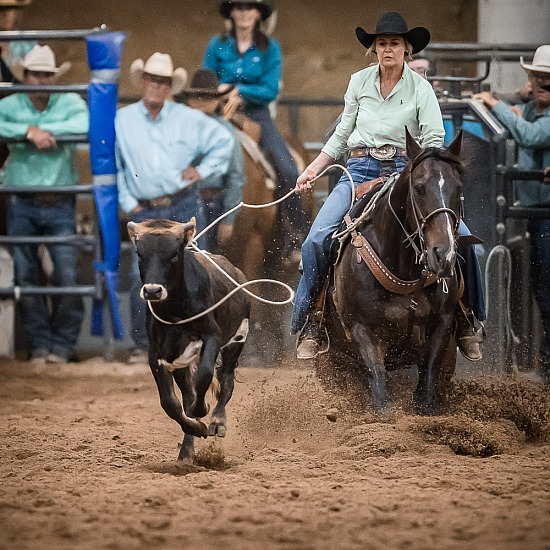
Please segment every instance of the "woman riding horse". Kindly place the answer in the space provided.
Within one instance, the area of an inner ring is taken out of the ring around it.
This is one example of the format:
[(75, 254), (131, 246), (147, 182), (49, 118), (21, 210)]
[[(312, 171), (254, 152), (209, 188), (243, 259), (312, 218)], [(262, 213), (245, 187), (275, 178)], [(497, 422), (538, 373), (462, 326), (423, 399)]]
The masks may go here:
[[(367, 49), (367, 57), (377, 57), (376, 63), (352, 75), (345, 96), (345, 107), (340, 121), (333, 134), (317, 157), (296, 180), (296, 191), (301, 192), (312, 187), (311, 180), (340, 157), (346, 148), (350, 150), (347, 165), (356, 185), (403, 170), (407, 164), (405, 128), (419, 141), (422, 148), (443, 146), (444, 130), (441, 112), (434, 92), (428, 81), (410, 69), (404, 61), (425, 48), (430, 40), (430, 32), (424, 27), (409, 29), (403, 17), (397, 12), (386, 12), (378, 20), (374, 33), (370, 34), (360, 27), (356, 29), (356, 37)], [(310, 359), (327, 350), (328, 346), (325, 328), (320, 326), (317, 302), (329, 271), (329, 249), (330, 237), (340, 224), (350, 205), (350, 190), (347, 176), (343, 175), (320, 210), (302, 247), (303, 275), (298, 286), (291, 322), (291, 333), (301, 332), (298, 338), (297, 355), (299, 359)], [(471, 306), (465, 313), (457, 314), (457, 342), (462, 353), (470, 360), (481, 360), (482, 328), (475, 328)], [(479, 269), (475, 254), (467, 254), (467, 270), (474, 274), (475, 288), (466, 289), (465, 299), (473, 294), (476, 300), (472, 300), (478, 320), (483, 321), (485, 316)], [(467, 229), (461, 221), (461, 234), (468, 234)]]
[[(235, 103), (242, 104), (244, 114), (261, 125), (260, 146), (273, 164), (277, 174), (281, 196), (293, 188), (298, 176), (298, 172), (291, 154), (283, 138), (271, 117), (268, 104), (275, 100), (278, 94), (282, 73), (282, 54), (280, 44), (262, 31), (261, 25), (273, 12), (272, 2), (265, 0), (222, 0), (219, 5), (220, 14), (230, 23), (228, 31), (211, 39), (206, 49), (203, 60), (203, 68), (214, 71), (222, 83), (235, 84), (235, 88), (229, 96), (228, 109)], [(284, 248), (289, 256), (293, 249), (297, 250), (306, 230), (306, 220), (299, 196), (295, 194), (282, 204), (294, 235), (285, 235), (286, 242)]]

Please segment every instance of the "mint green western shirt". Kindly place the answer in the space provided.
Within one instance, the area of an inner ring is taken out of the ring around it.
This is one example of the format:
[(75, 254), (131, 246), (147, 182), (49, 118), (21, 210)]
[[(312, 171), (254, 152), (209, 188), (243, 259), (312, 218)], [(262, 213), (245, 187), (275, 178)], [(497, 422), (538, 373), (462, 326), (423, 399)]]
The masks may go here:
[(401, 78), (388, 96), (384, 99), (380, 92), (379, 64), (375, 64), (352, 75), (345, 96), (345, 105), (341, 120), (337, 126), (334, 133), (321, 150), (336, 160), (347, 148), (364, 147), (379, 147), (386, 144), (405, 149), (405, 125), (411, 134), (424, 148), (431, 146), (439, 147), (443, 146), (444, 132), (442, 117), (438, 102), (432, 87), (428, 81), (413, 71), (405, 63)]
[[(54, 135), (87, 133), (89, 122), (88, 110), (85, 102), (79, 95), (72, 93), (65, 94), (51, 94), (47, 108), (42, 112), (35, 108), (26, 94), (14, 94), (0, 100), (0, 136), (10, 138), (20, 138), (25, 137), (30, 126), (35, 126)], [(40, 150), (31, 142), (8, 144), (10, 152), (6, 165), (3, 180), (5, 186), (40, 186), (49, 187), (75, 185), (78, 179), (74, 144), (60, 143), (54, 148)]]

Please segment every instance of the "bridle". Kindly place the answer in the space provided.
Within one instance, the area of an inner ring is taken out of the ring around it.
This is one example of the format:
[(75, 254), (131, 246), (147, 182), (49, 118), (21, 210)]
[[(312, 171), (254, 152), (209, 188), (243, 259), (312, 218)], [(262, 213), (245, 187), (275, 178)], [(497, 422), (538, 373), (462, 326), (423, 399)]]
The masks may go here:
[[(443, 158), (437, 154), (433, 148), (429, 148), (420, 152), (413, 160), (409, 168), (408, 179), (408, 185), (409, 197), (416, 227), (415, 231), (411, 233), (407, 230), (391, 204), (391, 196), (395, 187), (391, 187), (388, 197), (388, 204), (389, 208), (401, 227), (406, 236), (405, 241), (408, 242), (415, 252), (417, 263), (422, 264), (425, 270), (428, 270), (427, 261), (427, 250), (424, 230), (429, 220), (435, 216), (442, 213), (446, 213), (451, 215), (454, 221), (453, 236), (456, 241), (457, 234), (460, 222), (463, 216), (463, 195), (461, 195), (460, 200), (459, 212), (457, 214), (453, 209), (446, 207), (438, 208), (426, 215), (423, 214), (413, 193), (413, 184), (412, 173), (424, 159), (435, 157), (450, 163), (457, 162), (452, 159)], [(415, 242), (417, 237), (420, 247)]]

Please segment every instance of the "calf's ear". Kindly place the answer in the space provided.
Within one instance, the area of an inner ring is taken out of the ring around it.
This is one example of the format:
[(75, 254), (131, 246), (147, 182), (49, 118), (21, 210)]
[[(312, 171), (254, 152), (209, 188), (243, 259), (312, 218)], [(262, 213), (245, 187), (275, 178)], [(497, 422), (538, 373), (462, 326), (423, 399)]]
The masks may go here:
[(193, 216), (190, 221), (185, 223), (179, 224), (175, 227), (175, 234), (178, 239), (184, 246), (193, 239), (196, 231), (196, 220)]
[(138, 238), (139, 230), (139, 224), (136, 223), (132, 221), (131, 221), (127, 223), (127, 227), (129, 238), (135, 245)]

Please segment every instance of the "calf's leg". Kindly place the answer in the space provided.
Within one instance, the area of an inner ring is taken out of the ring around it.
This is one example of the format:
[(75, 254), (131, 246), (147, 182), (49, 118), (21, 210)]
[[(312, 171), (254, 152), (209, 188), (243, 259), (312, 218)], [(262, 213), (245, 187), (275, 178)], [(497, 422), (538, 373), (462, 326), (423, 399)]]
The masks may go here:
[(159, 393), (161, 406), (168, 416), (179, 423), (185, 434), (193, 435), (201, 437), (207, 437), (207, 428), (205, 424), (187, 415), (175, 393), (173, 382), (173, 376), (163, 367), (150, 361), (150, 367), (154, 377)]
[[(195, 398), (195, 393), (193, 385), (193, 376), (192, 367), (180, 369), (173, 372), (173, 377), (181, 391), (183, 408), (184, 412), (186, 416), (192, 416), (190, 410)], [(178, 456), (178, 460), (191, 464), (194, 462), (195, 453), (194, 444), (194, 436), (186, 433), (183, 439)]]
[(190, 410), (194, 417), (201, 418), (208, 414), (208, 407), (205, 401), (206, 393), (212, 382), (216, 359), (220, 350), (219, 337), (211, 337), (203, 338), (204, 344), (202, 349), (197, 371), (195, 377), (195, 389), (196, 395), (195, 400)]
[(220, 384), (220, 388), (217, 403), (211, 415), (211, 421), (208, 427), (208, 436), (215, 436), (224, 437), (226, 433), (226, 406), (232, 395), (234, 387), (234, 371), (237, 365), (238, 359), (243, 348), (244, 342), (230, 344), (221, 351), (222, 359), (221, 365), (217, 370), (217, 377)]

